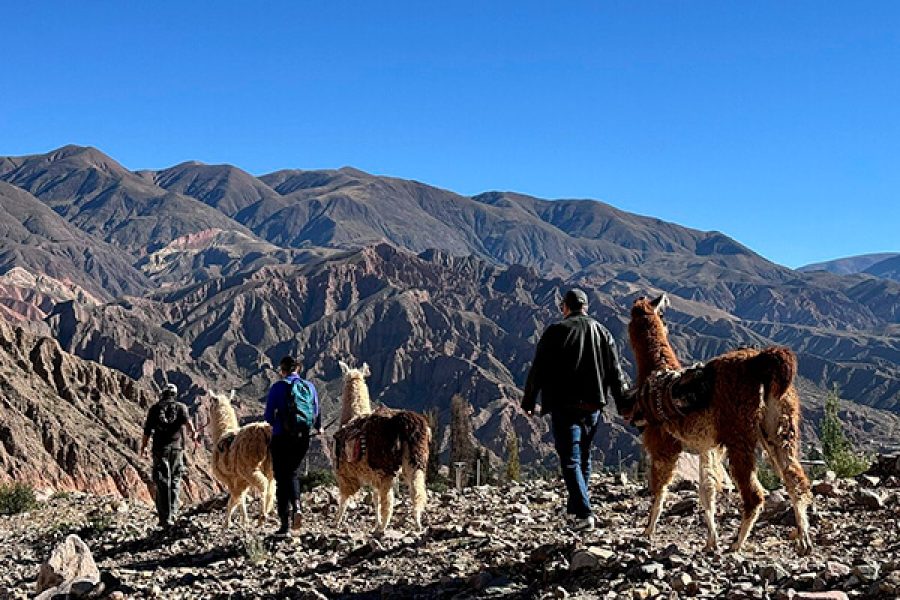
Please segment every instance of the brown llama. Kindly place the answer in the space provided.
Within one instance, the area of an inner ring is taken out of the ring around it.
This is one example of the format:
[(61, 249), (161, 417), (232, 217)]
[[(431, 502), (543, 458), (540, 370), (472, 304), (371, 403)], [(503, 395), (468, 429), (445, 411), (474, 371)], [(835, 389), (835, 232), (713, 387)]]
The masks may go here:
[(715, 522), (717, 479), (723, 449), (727, 453), (732, 476), (741, 494), (743, 506), (742, 521), (732, 551), (741, 550), (763, 507), (764, 491), (756, 476), (756, 447), (761, 444), (789, 493), (796, 517), (798, 553), (805, 554), (812, 549), (807, 512), (812, 499), (809, 482), (799, 462), (800, 422), (800, 400), (792, 383), (796, 372), (796, 358), (788, 348), (737, 349), (712, 359), (702, 368), (707, 378), (706, 404), (681, 412), (672, 408), (672, 397), (662, 399), (654, 383), (668, 372), (681, 370), (681, 366), (668, 340), (668, 331), (660, 315), (669, 302), (665, 293), (655, 300), (640, 298), (634, 302), (629, 325), (629, 336), (637, 364), (637, 403), (631, 412), (647, 422), (642, 437), (651, 461), (650, 488), (653, 499), (645, 535), (653, 536), (678, 458), (685, 447), (699, 452), (701, 461), (700, 498), (708, 530), (706, 550), (715, 550), (718, 538)]
[(391, 520), (394, 502), (393, 486), (401, 470), (410, 493), (415, 525), (418, 530), (422, 529), (421, 518), (426, 502), (425, 472), (428, 460), (431, 431), (425, 417), (414, 412), (380, 408), (372, 412), (365, 378), (371, 374), (368, 365), (364, 363), (361, 369), (351, 369), (345, 362), (340, 362), (343, 375), (342, 407), (340, 428), (335, 434), (335, 471), (340, 494), (340, 500), (335, 523), (340, 526), (350, 498), (364, 485), (370, 485), (375, 489), (376, 534), (383, 533)]
[(213, 445), (211, 464), (213, 475), (228, 489), (229, 499), (226, 511), (226, 525), (230, 526), (233, 511), (239, 504), (244, 524), (248, 521), (245, 499), (247, 489), (253, 487), (260, 493), (261, 507), (260, 524), (264, 521), (273, 507), (275, 487), (270, 450), (271, 426), (267, 423), (250, 423), (240, 428), (231, 401), (235, 395), (232, 390), (231, 395), (212, 393), (208, 409), (208, 417)]

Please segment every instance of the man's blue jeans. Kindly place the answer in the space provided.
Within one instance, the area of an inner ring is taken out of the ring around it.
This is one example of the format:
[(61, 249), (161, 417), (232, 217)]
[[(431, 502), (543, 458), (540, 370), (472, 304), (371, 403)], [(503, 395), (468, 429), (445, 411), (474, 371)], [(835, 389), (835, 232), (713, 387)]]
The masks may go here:
[(558, 454), (568, 494), (567, 512), (582, 520), (592, 514), (588, 486), (591, 470), (591, 448), (593, 439), (598, 427), (599, 411), (590, 412), (568, 413), (556, 410), (552, 414), (552, 426), (556, 450)]

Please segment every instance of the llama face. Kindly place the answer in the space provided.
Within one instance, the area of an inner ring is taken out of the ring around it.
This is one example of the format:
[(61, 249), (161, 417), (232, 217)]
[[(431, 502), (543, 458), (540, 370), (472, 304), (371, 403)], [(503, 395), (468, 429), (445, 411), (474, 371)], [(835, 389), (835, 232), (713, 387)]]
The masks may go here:
[(344, 381), (347, 381), (355, 379), (363, 380), (371, 375), (371, 371), (367, 363), (363, 363), (361, 367), (357, 369), (352, 368), (346, 363), (342, 361), (339, 361), (339, 365), (341, 369)]
[[(668, 328), (663, 317), (664, 310), (672, 304), (665, 293), (655, 299), (651, 300), (643, 296), (635, 300), (631, 313), (631, 323), (637, 325), (649, 332), (657, 333), (661, 330), (664, 337), (668, 337)], [(628, 326), (631, 332), (632, 327)]]

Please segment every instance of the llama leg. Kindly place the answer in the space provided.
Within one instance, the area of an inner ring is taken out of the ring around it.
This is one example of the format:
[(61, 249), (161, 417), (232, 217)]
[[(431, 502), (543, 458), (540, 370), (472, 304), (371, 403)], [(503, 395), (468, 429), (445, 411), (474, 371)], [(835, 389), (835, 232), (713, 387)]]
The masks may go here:
[(266, 475), (266, 488), (265, 511), (266, 518), (273, 510), (275, 503), (276, 483), (271, 475)]
[(768, 442), (765, 446), (768, 455), (783, 482), (792, 502), (797, 526), (796, 534), (797, 552), (802, 555), (808, 554), (812, 549), (812, 543), (809, 531), (809, 524), (807, 511), (812, 501), (809, 481), (801, 465), (789, 447), (779, 448)]
[(375, 518), (376, 522), (376, 529), (381, 529), (382, 524), (381, 505), (381, 499), (380, 490), (373, 487), (371, 490), (371, 494), (374, 511)]
[(737, 539), (730, 549), (735, 552), (739, 552), (742, 548), (763, 507), (764, 491), (757, 479), (755, 471), (755, 456), (752, 446), (739, 449), (729, 448), (729, 457), (734, 478), (742, 496), (743, 510), (742, 520)]
[(246, 487), (240, 497), (240, 506), (242, 517), (242, 522), (245, 527), (249, 521), (246, 505)]
[(251, 475), (251, 482), (253, 487), (258, 491), (260, 496), (261, 512), (258, 521), (259, 525), (263, 523), (268, 514), (268, 479), (259, 471), (254, 471)]
[(383, 533), (387, 528), (392, 516), (394, 500), (393, 487), (393, 478), (385, 477), (378, 483), (379, 506), (380, 522), (375, 533)]
[(671, 481), (677, 461), (682, 449), (680, 442), (667, 433), (659, 429), (648, 427), (644, 433), (645, 446), (651, 458), (650, 489), (653, 497), (648, 524), (643, 534), (649, 537), (653, 535), (668, 492), (668, 486)]
[(715, 520), (717, 492), (722, 488), (717, 474), (721, 469), (721, 458), (718, 449), (711, 449), (700, 454), (700, 504), (703, 509), (708, 532), (708, 536), (704, 551), (715, 551), (718, 540), (717, 529)]
[(338, 474), (337, 478), (340, 497), (339, 504), (335, 520), (335, 525), (340, 526), (342, 522), (349, 500), (359, 490), (359, 484), (357, 480)]
[(229, 485), (229, 500), (226, 511), (226, 524), (229, 528), (232, 524), (232, 514), (237, 507), (243, 503), (244, 497), (244, 492), (246, 488), (246, 484), (242, 482), (234, 482)]
[(417, 531), (422, 531), (422, 525), (421, 518), (424, 510), (427, 499), (426, 493), (425, 474), (423, 470), (414, 468), (407, 463), (404, 463), (404, 476), (410, 495), (410, 500), (413, 520)]

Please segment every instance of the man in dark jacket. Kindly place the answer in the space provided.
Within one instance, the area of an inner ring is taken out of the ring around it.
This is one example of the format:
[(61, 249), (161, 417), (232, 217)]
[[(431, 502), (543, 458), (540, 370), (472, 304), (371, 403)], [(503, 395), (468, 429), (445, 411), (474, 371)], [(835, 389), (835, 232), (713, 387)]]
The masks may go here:
[(292, 428), (286, 421), (288, 417), (288, 404), (294, 401), (292, 395), (292, 386), (296, 383), (307, 387), (314, 413), (312, 426), (314, 430), (321, 430), (321, 420), (318, 395), (312, 382), (302, 379), (296, 372), (299, 366), (296, 360), (289, 355), (280, 360), (279, 369), (282, 379), (274, 383), (269, 390), (264, 416), (266, 421), (272, 425), (272, 433), (271, 450), (276, 488), (276, 501), (280, 527), (275, 534), (281, 536), (289, 536), (291, 528), (299, 527), (299, 505), (300, 493), (298, 477), (302, 462), (309, 448), (311, 429), (306, 423)]
[(528, 376), (521, 407), (531, 415), (534, 411), (538, 393), (541, 393), (541, 413), (551, 413), (552, 430), (568, 494), (567, 515), (575, 519), (578, 530), (592, 530), (594, 523), (588, 490), (591, 466), (590, 461), (591, 444), (597, 429), (600, 412), (611, 394), (617, 406), (621, 406), (627, 387), (627, 379), (620, 365), (615, 343), (608, 330), (587, 314), (587, 296), (581, 289), (572, 289), (567, 292), (559, 307), (565, 319), (548, 327), (538, 343), (533, 363)]
[(149, 409), (145, 424), (139, 455), (146, 456), (148, 443), (152, 435), (152, 479), (156, 487), (155, 500), (160, 527), (173, 526), (179, 506), (181, 480), (184, 472), (184, 441), (183, 428), (187, 428), (194, 442), (198, 443), (197, 433), (189, 417), (186, 405), (177, 401), (178, 390), (174, 384), (169, 383), (165, 386), (160, 400)]

